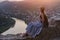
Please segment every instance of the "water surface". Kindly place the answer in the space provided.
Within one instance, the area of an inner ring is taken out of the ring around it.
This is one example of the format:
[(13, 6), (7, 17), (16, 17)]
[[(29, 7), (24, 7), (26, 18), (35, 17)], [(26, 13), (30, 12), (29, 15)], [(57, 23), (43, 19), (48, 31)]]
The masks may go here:
[(16, 22), (14, 27), (12, 28), (11, 28), (3, 33), (2, 34), (2, 35), (13, 34), (21, 33), (25, 33), (27, 31), (25, 30), (27, 26), (24, 21), (14, 18), (13, 18)]

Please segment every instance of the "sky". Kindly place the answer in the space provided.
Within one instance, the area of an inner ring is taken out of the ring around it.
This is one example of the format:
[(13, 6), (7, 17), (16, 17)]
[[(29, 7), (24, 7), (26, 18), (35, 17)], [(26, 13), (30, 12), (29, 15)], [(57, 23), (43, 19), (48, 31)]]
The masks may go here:
[[(8, 0), (11, 1), (23, 1), (21, 0)], [(0, 0), (0, 2), (5, 1), (7, 0)]]
[[(60, 3), (60, 0), (8, 0), (11, 1), (25, 1), (27, 3), (38, 5), (42, 4), (43, 5), (53, 5), (53, 7), (55, 3), (56, 4)], [(5, 1), (7, 0), (0, 0), (0, 2)]]
[[(34, 1), (45, 2), (51, 2), (49, 3), (54, 2), (60, 2), (60, 0), (8, 0), (11, 1)], [(5, 1), (7, 0), (0, 0), (0, 2)]]
[[(54, 2), (60, 2), (60, 0), (8, 0), (11, 1), (34, 1), (38, 2), (36, 1), (41, 2), (49, 2), (47, 3), (51, 2), (49, 3)], [(0, 0), (0, 2), (5, 1), (7, 0)]]
[[(36, 5), (40, 5), (45, 6), (43, 5), (50, 6), (55, 6), (55, 5), (60, 3), (60, 0), (8, 0), (11, 1), (24, 1), (24, 2)], [(5, 1), (7, 0), (0, 0), (0, 2)]]
[[(41, 1), (60, 1), (60, 0), (38, 0)], [(8, 0), (11, 1), (23, 1), (21, 0)], [(4, 0), (0, 0), (1, 1), (6, 1)], [(32, 0), (27, 0), (30, 1)]]

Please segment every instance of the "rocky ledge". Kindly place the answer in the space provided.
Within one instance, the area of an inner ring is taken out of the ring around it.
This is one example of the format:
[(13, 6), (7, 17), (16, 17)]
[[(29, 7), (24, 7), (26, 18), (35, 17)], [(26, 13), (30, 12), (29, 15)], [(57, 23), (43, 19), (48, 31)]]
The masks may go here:
[(25, 37), (21, 37), (21, 34), (17, 34), (13, 35), (13, 34), (4, 35), (0, 35), (0, 39), (3, 40), (60, 40), (60, 24), (59, 26), (60, 22), (60, 18), (56, 16), (55, 17), (51, 17), (49, 20), (49, 27), (47, 28), (43, 28), (42, 32), (38, 35), (37, 34), (36, 38), (31, 38)]

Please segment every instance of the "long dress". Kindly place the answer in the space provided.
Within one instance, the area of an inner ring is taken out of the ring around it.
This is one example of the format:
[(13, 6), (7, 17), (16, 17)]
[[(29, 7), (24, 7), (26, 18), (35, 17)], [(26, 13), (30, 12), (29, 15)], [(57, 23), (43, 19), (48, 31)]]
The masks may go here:
[(30, 22), (27, 27), (26, 30), (27, 34), (31, 36), (33, 38), (35, 38), (37, 34), (38, 35), (39, 35), (43, 27), (43, 23), (42, 25), (41, 21), (36, 21), (34, 22)]

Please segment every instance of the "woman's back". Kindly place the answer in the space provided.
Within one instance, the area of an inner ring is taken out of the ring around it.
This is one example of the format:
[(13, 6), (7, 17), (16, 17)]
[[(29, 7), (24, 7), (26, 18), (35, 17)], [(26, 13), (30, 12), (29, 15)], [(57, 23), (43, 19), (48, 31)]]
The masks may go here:
[(45, 10), (43, 6), (40, 10), (41, 10), (40, 20), (41, 18), (42, 20), (41, 19), (42, 22), (44, 27), (48, 27), (49, 23), (48, 25), (48, 19), (44, 11)]

